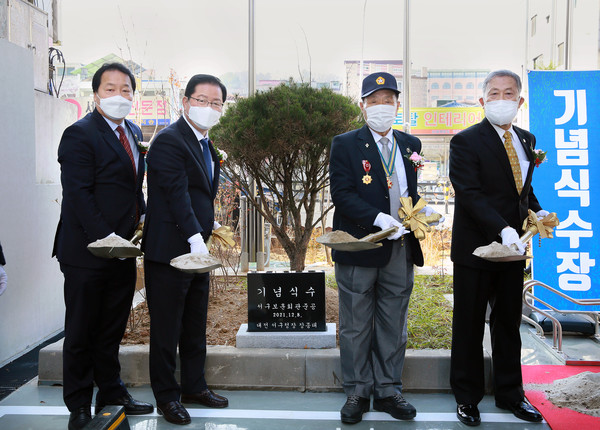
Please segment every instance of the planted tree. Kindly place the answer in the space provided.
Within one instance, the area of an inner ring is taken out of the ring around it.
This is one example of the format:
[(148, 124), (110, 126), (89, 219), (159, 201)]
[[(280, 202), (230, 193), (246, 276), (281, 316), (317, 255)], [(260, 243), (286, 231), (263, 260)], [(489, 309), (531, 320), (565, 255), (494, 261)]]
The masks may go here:
[[(224, 172), (244, 190), (249, 202), (257, 209), (272, 226), (273, 231), (289, 258), (292, 270), (304, 270), (307, 246), (314, 228), (331, 209), (331, 204), (322, 211), (316, 211), (320, 191), (329, 186), (328, 169), (331, 141), (334, 136), (358, 127), (360, 110), (349, 98), (336, 94), (328, 89), (316, 89), (306, 85), (290, 82), (290, 85), (281, 85), (266, 92), (256, 94), (246, 99), (239, 99), (227, 109), (218, 126), (211, 130), (211, 137), (218, 148), (229, 154), (222, 167)], [(255, 181), (257, 192), (254, 196), (248, 192), (251, 180)]]

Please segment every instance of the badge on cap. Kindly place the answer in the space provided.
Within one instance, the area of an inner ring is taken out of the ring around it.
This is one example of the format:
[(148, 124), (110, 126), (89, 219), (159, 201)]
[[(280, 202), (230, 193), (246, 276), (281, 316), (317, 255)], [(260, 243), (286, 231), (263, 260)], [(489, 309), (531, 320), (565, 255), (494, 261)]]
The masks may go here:
[(376, 80), (376, 83), (379, 85), (383, 85), (385, 83), (385, 79), (383, 77), (379, 76)]

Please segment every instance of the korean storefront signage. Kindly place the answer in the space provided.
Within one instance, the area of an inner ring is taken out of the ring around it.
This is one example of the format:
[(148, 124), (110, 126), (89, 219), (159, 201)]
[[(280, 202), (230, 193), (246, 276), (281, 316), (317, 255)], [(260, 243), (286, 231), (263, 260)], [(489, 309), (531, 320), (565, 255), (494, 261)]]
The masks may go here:
[(248, 286), (248, 331), (252, 332), (263, 331), (326, 331), (325, 314), (325, 277), (324, 272), (307, 271), (309, 272), (249, 272), (247, 276)]
[[(537, 238), (534, 238), (533, 277), (577, 299), (600, 298), (600, 276), (597, 261), (600, 243), (595, 232), (600, 224), (600, 121), (600, 71), (531, 71), (528, 75), (530, 92), (530, 117), (531, 131), (536, 135), (537, 143), (536, 148), (547, 151), (547, 161), (535, 169), (533, 180), (534, 191), (544, 209), (557, 214), (561, 224), (554, 231), (555, 238), (542, 240), (541, 247), (537, 247)], [(578, 306), (538, 288), (534, 294), (541, 299), (562, 310), (600, 310), (596, 308)]]

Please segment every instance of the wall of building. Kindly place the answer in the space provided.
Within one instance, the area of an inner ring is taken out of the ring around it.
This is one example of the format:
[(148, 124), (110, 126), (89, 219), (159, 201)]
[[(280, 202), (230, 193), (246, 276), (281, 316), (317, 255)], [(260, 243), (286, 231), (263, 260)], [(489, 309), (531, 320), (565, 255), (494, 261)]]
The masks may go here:
[(7, 261), (8, 288), (0, 298), (0, 367), (62, 330), (64, 317), (63, 280), (57, 261), (51, 257), (53, 240), (60, 209), (61, 191), (56, 153), (58, 142), (64, 128), (75, 120), (77, 114), (75, 106), (33, 89), (33, 59), (30, 51), (12, 44), (5, 39), (0, 39), (0, 57), (5, 59), (0, 70), (0, 80), (5, 84), (0, 86), (0, 124), (3, 134), (0, 145), (0, 238)]

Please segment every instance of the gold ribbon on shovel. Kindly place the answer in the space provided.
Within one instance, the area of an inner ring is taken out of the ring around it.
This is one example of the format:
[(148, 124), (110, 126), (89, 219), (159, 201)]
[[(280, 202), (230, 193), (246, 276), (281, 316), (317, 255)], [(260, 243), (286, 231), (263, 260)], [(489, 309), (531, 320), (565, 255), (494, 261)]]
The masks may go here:
[(523, 227), (524, 235), (520, 238), (523, 243), (527, 242), (532, 237), (539, 232), (540, 238), (553, 238), (553, 233), (554, 227), (558, 226), (560, 222), (557, 217), (556, 213), (551, 213), (542, 219), (538, 219), (537, 215), (530, 208), (528, 217), (524, 220)]
[(235, 242), (233, 238), (233, 232), (229, 226), (220, 226), (219, 228), (213, 231), (207, 242), (207, 248), (210, 249), (214, 240), (222, 245), (230, 248), (235, 246)]
[(427, 232), (431, 231), (429, 224), (433, 223), (441, 219), (441, 215), (437, 213), (427, 216), (421, 211), (427, 204), (427, 203), (424, 199), (420, 198), (416, 205), (413, 206), (411, 197), (401, 197), (400, 200), (401, 206), (398, 212), (398, 214), (404, 227), (412, 231), (417, 239), (422, 240), (425, 238)]

